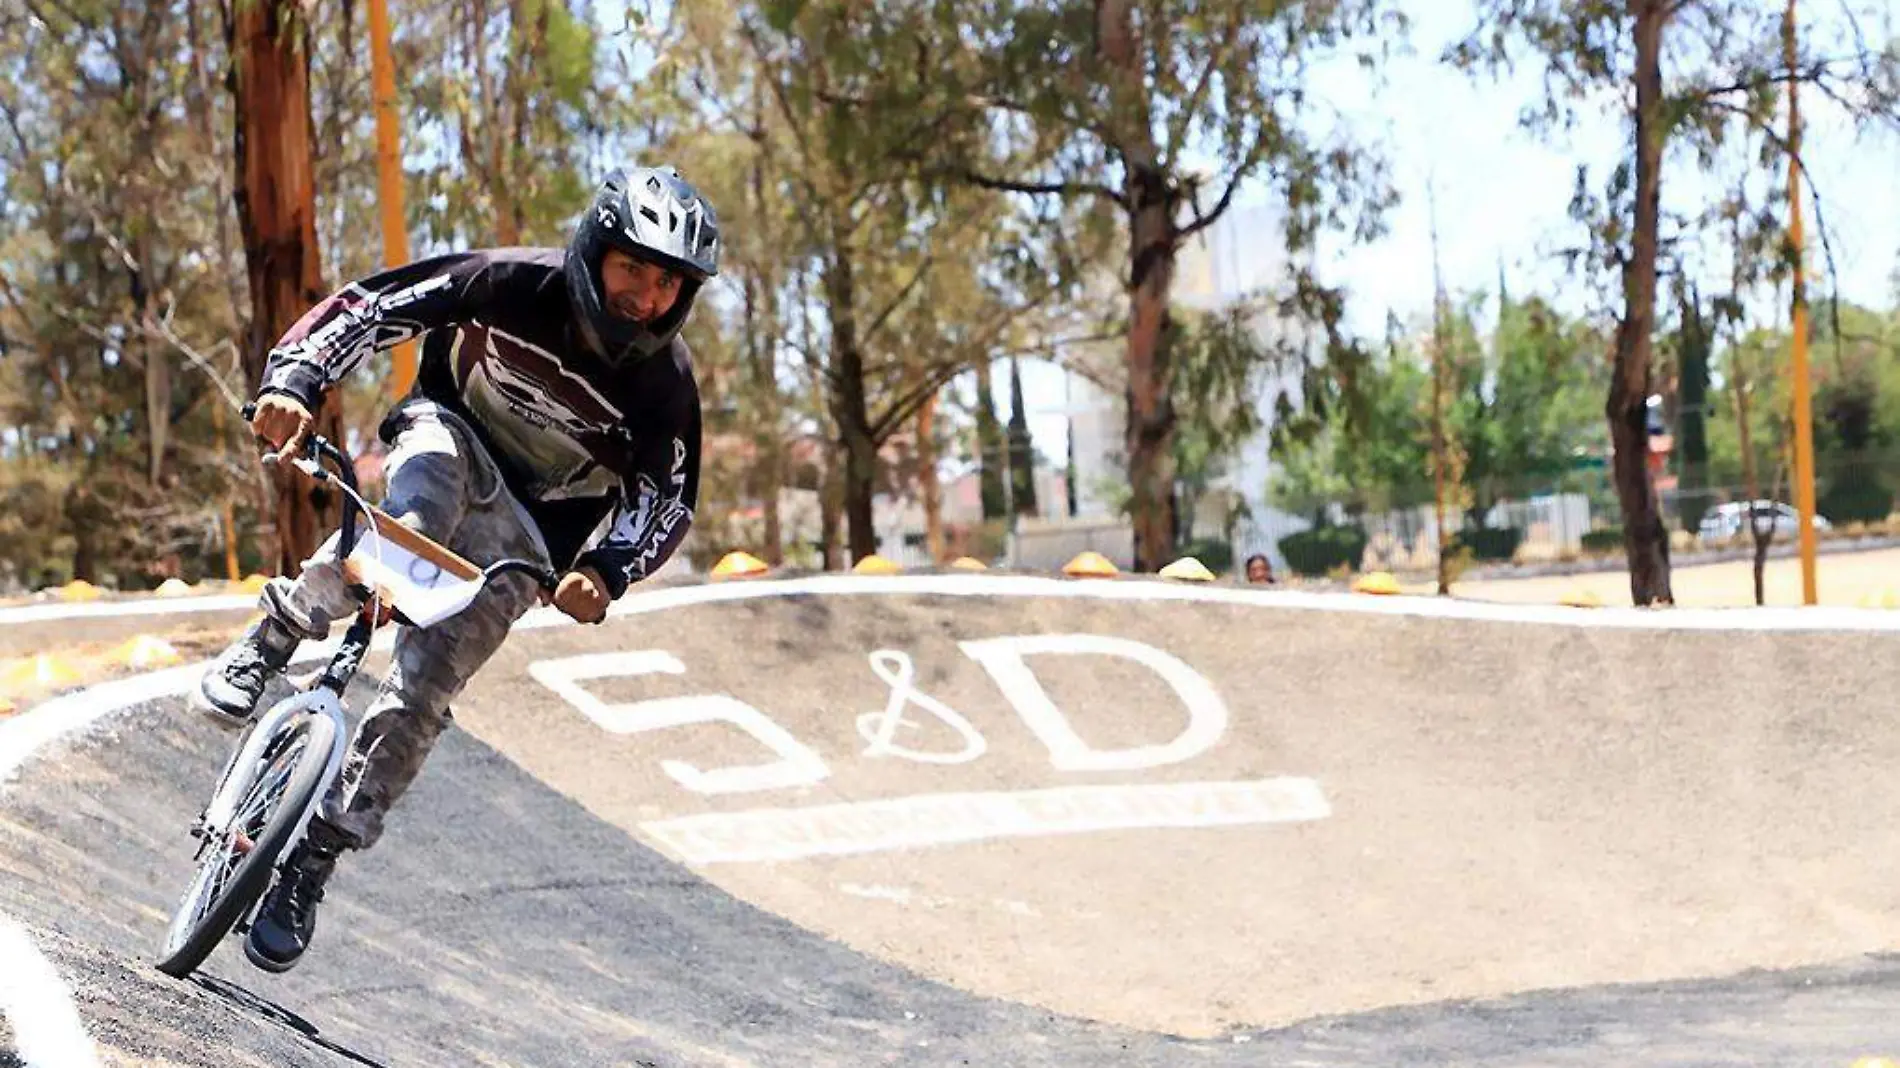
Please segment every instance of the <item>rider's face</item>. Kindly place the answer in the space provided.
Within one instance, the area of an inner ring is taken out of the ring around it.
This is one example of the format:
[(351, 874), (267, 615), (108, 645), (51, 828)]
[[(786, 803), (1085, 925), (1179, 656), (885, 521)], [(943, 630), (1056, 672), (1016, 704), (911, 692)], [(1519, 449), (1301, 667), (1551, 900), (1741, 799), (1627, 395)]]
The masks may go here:
[(601, 272), (606, 307), (615, 315), (644, 324), (659, 319), (671, 310), (679, 294), (681, 279), (677, 273), (659, 265), (641, 261), (617, 249), (610, 249), (603, 258)]

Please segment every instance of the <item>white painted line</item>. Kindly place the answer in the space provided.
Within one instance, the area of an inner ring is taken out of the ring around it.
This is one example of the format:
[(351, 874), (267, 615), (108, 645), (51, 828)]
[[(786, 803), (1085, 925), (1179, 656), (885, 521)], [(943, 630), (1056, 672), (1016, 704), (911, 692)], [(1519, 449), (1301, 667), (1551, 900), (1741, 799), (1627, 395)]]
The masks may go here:
[(1304, 778), (1283, 777), (1256, 781), (1065, 787), (1028, 791), (916, 795), (876, 801), (705, 814), (641, 823), (641, 830), (690, 864), (776, 861), (916, 848), (1009, 837), (1029, 837), (1144, 828), (1194, 828), (1319, 820), (1332, 813), (1318, 782)]
[(36, 947), (27, 931), (12, 921), (0, 917), (0, 1008), (11, 1025), (16, 1053), (28, 1068), (98, 1068), (99, 1058), (67, 989), (57, 972)]
[(833, 574), (789, 579), (730, 580), (714, 584), (670, 587), (630, 595), (610, 607), (609, 616), (639, 615), (685, 606), (780, 597), (862, 595), (924, 595), (958, 597), (1061, 597), (1114, 602), (1195, 602), (1376, 615), (1620, 629), (1720, 631), (1843, 631), (1900, 632), (1900, 610), (1818, 607), (1636, 609), (1628, 607), (1581, 608), (1472, 601), (1418, 596), (1394, 596), (1188, 585), (1153, 579), (1090, 580), (982, 574), (873, 576)]
[[(631, 594), (609, 607), (611, 617), (636, 616), (696, 605), (801, 596), (920, 595), (959, 597), (1062, 597), (1096, 601), (1218, 603), (1297, 610), (1620, 629), (1720, 631), (1839, 631), (1900, 632), (1900, 610), (1832, 608), (1673, 609), (1595, 608), (1500, 604), (1420, 597), (1392, 597), (1180, 585), (1160, 580), (1076, 580), (1023, 576), (957, 574), (897, 576), (824, 575), (782, 580), (745, 580), (658, 588)], [(205, 667), (201, 663), (108, 683), (44, 703), (0, 722), (0, 784), (10, 777), (37, 747), (137, 703), (186, 692)], [(515, 627), (522, 630), (574, 625), (552, 607), (532, 609)], [(305, 649), (299, 661), (325, 656), (332, 645)], [(394, 632), (379, 634), (377, 648), (387, 648)]]
[(55, 603), (6, 608), (0, 608), (0, 626), (31, 624), (87, 618), (185, 614), (226, 611), (240, 612), (258, 609), (257, 595), (221, 595), (183, 598), (151, 599), (121, 602)]
[[(149, 701), (189, 693), (210, 663), (203, 661), (107, 682), (39, 704), (10, 718), (0, 719), (0, 785), (4, 785), (37, 749), (68, 734), (82, 733), (106, 717)], [(574, 623), (553, 608), (536, 608), (517, 622), (516, 629), (529, 630)], [(302, 664), (327, 659), (341, 642), (341, 626), (336, 635), (324, 643), (307, 643), (300, 648), (292, 664)], [(387, 628), (377, 634), (371, 649), (384, 652), (393, 646), (395, 630)]]

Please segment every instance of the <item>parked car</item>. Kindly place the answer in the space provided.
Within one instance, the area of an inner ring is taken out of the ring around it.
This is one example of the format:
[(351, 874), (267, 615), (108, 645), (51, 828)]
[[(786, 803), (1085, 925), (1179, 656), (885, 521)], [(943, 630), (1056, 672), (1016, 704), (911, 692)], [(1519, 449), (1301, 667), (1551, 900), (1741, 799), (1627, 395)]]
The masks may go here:
[[(1698, 533), (1702, 540), (1709, 542), (1720, 542), (1747, 535), (1752, 537), (1749, 502), (1737, 501), (1717, 506), (1704, 515), (1700, 523)], [(1774, 535), (1777, 539), (1797, 537), (1799, 532), (1799, 514), (1796, 509), (1784, 503), (1760, 500), (1753, 503), (1762, 508), (1772, 510), (1774, 517)], [(1817, 513), (1813, 519), (1816, 531), (1829, 530), (1831, 525), (1827, 519)]]

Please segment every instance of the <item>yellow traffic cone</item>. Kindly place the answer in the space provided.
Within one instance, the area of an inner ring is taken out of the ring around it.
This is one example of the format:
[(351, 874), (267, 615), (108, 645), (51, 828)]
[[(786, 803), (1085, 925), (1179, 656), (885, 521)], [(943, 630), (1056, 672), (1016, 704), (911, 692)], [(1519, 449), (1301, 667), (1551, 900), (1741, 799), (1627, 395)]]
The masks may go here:
[(1383, 571), (1374, 571), (1364, 575), (1352, 584), (1352, 590), (1357, 593), (1377, 595), (1395, 595), (1401, 592), (1398, 582), (1391, 573)]
[(1063, 573), (1072, 577), (1111, 577), (1119, 573), (1115, 565), (1099, 553), (1094, 551), (1085, 551), (1078, 554), (1062, 568)]
[(770, 567), (764, 561), (743, 551), (732, 551), (725, 556), (712, 568), (711, 577), (717, 579), (751, 577), (769, 573)]
[(262, 592), (269, 579), (264, 575), (253, 573), (242, 580), (239, 586), (240, 592), (253, 594)]
[(893, 575), (901, 572), (902, 568), (893, 561), (874, 553), (860, 559), (852, 568), (853, 573), (865, 575)]
[(174, 577), (166, 580), (154, 591), (155, 596), (163, 598), (189, 596), (194, 592), (191, 585), (178, 578)]
[(1160, 569), (1159, 575), (1164, 578), (1182, 581), (1203, 582), (1213, 582), (1216, 576), (1194, 557), (1188, 555)]
[(975, 571), (987, 570), (987, 566), (983, 562), (968, 556), (961, 556), (950, 562), (949, 567), (956, 570)]
[(0, 690), (17, 693), (32, 689), (53, 689), (74, 684), (81, 680), (80, 673), (65, 658), (49, 653), (13, 661), (0, 671)]
[(82, 579), (76, 579), (59, 589), (58, 595), (61, 600), (72, 602), (85, 602), (97, 600), (102, 596), (103, 592), (100, 588)]
[(147, 635), (139, 635), (116, 647), (107, 655), (107, 659), (115, 663), (142, 670), (173, 665), (182, 662), (183, 658), (171, 644), (158, 637)]

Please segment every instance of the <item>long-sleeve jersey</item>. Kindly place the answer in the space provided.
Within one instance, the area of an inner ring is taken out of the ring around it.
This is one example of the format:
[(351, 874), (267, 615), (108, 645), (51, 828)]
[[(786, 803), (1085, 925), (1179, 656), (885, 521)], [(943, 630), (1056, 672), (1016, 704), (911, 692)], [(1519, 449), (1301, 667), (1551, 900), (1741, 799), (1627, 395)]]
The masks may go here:
[(417, 393), (461, 416), (483, 440), (509, 487), (537, 522), (557, 567), (591, 566), (601, 573), (615, 599), (670, 558), (691, 525), (696, 502), (701, 441), (699, 396), (687, 346), (676, 337), (669, 351), (615, 368), (595, 355), (573, 327), (559, 249), (512, 248), (471, 251), (423, 260), (352, 283), (307, 312), (270, 351), (260, 393), (287, 393), (315, 412), (322, 393), (342, 379), (368, 354), (422, 336)]

